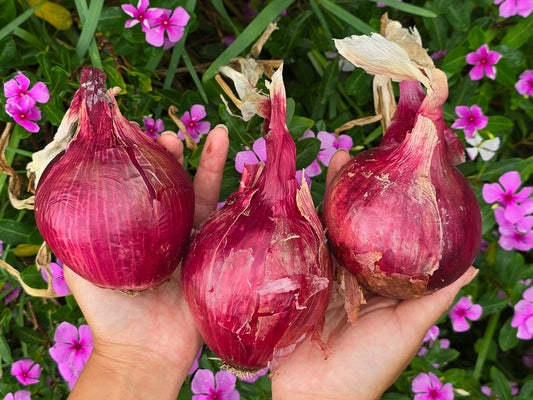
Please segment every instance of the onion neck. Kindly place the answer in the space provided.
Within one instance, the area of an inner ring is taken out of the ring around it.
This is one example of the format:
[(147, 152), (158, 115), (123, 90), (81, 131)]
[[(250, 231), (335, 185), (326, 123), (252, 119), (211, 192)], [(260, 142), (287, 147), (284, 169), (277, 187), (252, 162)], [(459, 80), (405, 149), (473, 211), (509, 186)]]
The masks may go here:
[(266, 140), (267, 160), (265, 168), (266, 179), (263, 197), (273, 202), (280, 200), (286, 197), (289, 189), (289, 182), (295, 178), (296, 166), (296, 152), (295, 143), (285, 125), (286, 113), (286, 102), (284, 93), (276, 91), (271, 96), (271, 109), (269, 125), (270, 129), (266, 136)]
[(80, 82), (80, 93), (81, 99), (80, 117), (78, 131), (76, 135), (76, 139), (88, 144), (98, 146), (98, 145), (107, 146), (116, 142), (116, 138), (113, 132), (111, 112), (109, 104), (106, 98), (105, 84), (106, 76), (104, 72), (96, 68), (84, 68)]

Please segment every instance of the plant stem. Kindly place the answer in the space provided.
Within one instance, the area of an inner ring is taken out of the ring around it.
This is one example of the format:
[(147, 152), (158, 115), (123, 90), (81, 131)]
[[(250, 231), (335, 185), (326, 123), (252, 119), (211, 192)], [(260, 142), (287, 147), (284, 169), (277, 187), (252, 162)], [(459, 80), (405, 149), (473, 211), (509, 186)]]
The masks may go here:
[(488, 323), (483, 337), (478, 355), (474, 369), (473, 377), (478, 381), (481, 376), (481, 374), (491, 342), (495, 332), (496, 327), (498, 323), (500, 315), (500, 311), (491, 316)]

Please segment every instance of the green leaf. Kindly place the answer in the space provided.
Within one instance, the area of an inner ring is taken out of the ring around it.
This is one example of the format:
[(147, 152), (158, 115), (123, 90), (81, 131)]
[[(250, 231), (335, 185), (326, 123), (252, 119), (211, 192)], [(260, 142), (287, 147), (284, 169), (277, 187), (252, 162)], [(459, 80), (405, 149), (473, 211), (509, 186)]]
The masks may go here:
[(520, 339), (518, 339), (517, 334), (516, 328), (513, 328), (510, 324), (508, 320), (501, 328), (499, 332), (498, 341), (500, 348), (504, 351), (510, 350), (515, 347), (520, 343)]
[(516, 83), (517, 79), (516, 72), (503, 57), (496, 65), (496, 76), (495, 80), (503, 85), (508, 85), (512, 86)]
[(468, 48), (463, 47), (459, 47), (450, 50), (446, 55), (441, 66), (442, 70), (450, 74), (455, 74), (460, 72), (466, 64), (466, 55), (470, 52)]
[(45, 113), (46, 111), (46, 117), (51, 124), (55, 126), (59, 126), (64, 115), (65, 114), (63, 110), (58, 108), (56, 104), (52, 101), (48, 101), (48, 102), (42, 105), (41, 108)]
[(0, 334), (0, 355), (3, 361), (8, 365), (13, 363), (13, 359), (11, 354), (11, 350), (4, 336)]
[(121, 74), (117, 69), (113, 59), (112, 58), (108, 58), (103, 61), (103, 69), (107, 76), (107, 82), (106, 84), (108, 88), (116, 87), (120, 87), (121, 91), (118, 93), (122, 95), (127, 92), (125, 83)]
[(530, 39), (533, 35), (533, 18), (528, 18), (520, 21), (516, 25), (509, 28), (506, 33), (501, 42), (502, 45), (508, 46), (512, 48), (518, 49), (530, 41)]
[(31, 224), (22, 222), (15, 221), (10, 219), (0, 219), (0, 240), (11, 245), (15, 245), (23, 243), (27, 243), (30, 234), (33, 232), (34, 228)]
[(291, 121), (288, 125), (288, 129), (291, 134), (292, 135), (297, 138), (301, 137), (305, 132), (313, 127), (314, 121), (311, 119), (299, 116), (296, 116), (291, 119)]
[(368, 92), (371, 86), (371, 78), (369, 74), (365, 70), (361, 68), (356, 68), (350, 75), (346, 81), (345, 87), (348, 94), (356, 96), (360, 95), (363, 92)]
[(274, 0), (267, 5), (242, 32), (235, 40), (210, 66), (201, 79), (204, 83), (213, 78), (217, 73), (220, 66), (229, 64), (231, 59), (238, 56), (258, 38), (264, 31), (266, 27), (280, 15), (280, 13), (292, 4), (295, 0)]
[[(12, 313), (10, 308), (4, 308), (1, 315), (0, 316), (0, 327), (3, 329), (8, 329), (11, 323), (12, 317)], [(6, 292), (2, 293), (2, 297), (3, 299), (6, 295), (10, 293), (10, 291), (4, 291)], [(13, 290), (13, 287), (9, 288)]]
[(30, 328), (22, 326), (14, 325), (12, 328), (13, 333), (23, 342), (30, 344), (34, 344), (43, 345), (44, 339), (38, 332)]
[(514, 126), (513, 122), (508, 118), (504, 116), (498, 115), (494, 115), (496, 116), (490, 116), (489, 119), (487, 126), (485, 129), (491, 132), (499, 132), (506, 131), (510, 129)]
[(295, 142), (296, 146), (296, 170), (300, 170), (309, 166), (316, 159), (318, 154), (320, 150), (321, 142), (318, 138), (306, 138), (305, 139), (299, 140)]
[(481, 46), (486, 43), (485, 32), (481, 27), (477, 26), (473, 26), (470, 30), (469, 34), (468, 35), (468, 41), (470, 49), (474, 51), (478, 49)]
[(502, 372), (494, 366), (490, 368), (490, 376), (493, 381), (493, 385), (492, 389), (494, 394), (498, 396), (499, 399), (504, 400), (511, 400), (512, 398), (511, 387), (508, 380)]
[(42, 276), (40, 271), (37, 268), (35, 264), (33, 264), (24, 269), (20, 274), (20, 276), (27, 285), (33, 288), (40, 289), (46, 289), (47, 285)]
[[(12, 38), (8, 37), (0, 41), (0, 60), (2, 60), (2, 65), (8, 65), (14, 58), (16, 54), (16, 45)], [(0, 68), (4, 68), (3, 66)]]
[(367, 35), (375, 31), (373, 28), (352, 14), (336, 4), (328, 0), (321, 0), (320, 5), (333, 15), (342, 20), (355, 29), (360, 32)]

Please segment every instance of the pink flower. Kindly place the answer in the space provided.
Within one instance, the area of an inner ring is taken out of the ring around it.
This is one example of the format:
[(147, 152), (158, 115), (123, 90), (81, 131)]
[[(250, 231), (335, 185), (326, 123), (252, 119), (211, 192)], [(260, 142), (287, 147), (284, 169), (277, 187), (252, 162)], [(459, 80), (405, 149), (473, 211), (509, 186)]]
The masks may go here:
[(525, 366), (529, 368), (533, 368), (533, 347), (529, 347), (525, 352), (522, 358), (522, 360)]
[[(264, 137), (261, 137), (254, 141), (252, 146), (252, 150), (244, 150), (236, 154), (235, 161), (235, 167), (238, 172), (242, 173), (245, 165), (252, 165), (260, 162), (264, 163), (267, 159), (266, 144)], [(311, 187), (311, 180), (310, 178), (320, 174), (321, 168), (315, 159), (309, 166), (305, 168), (305, 179), (308, 186)], [(301, 186), (302, 177), (304, 176), (302, 170), (297, 170), (295, 176), (295, 177)]]
[(522, 213), (522, 216), (514, 223), (508, 220), (505, 216), (505, 210), (502, 206), (495, 209), (494, 213), (500, 235), (498, 242), (503, 249), (509, 251), (515, 249), (519, 251), (528, 251), (533, 249), (533, 216), (527, 215), (533, 212), (533, 199), (529, 199), (520, 205), (519, 209)]
[(20, 383), (25, 386), (30, 384), (34, 384), (39, 382), (39, 378), (41, 373), (41, 369), (40, 365), (35, 363), (32, 359), (21, 359), (21, 360), (14, 362), (11, 369), (11, 375), (15, 376)]
[(494, 66), (500, 59), (503, 55), (495, 51), (489, 51), (489, 48), (487, 44), (484, 44), (474, 52), (469, 53), (466, 57), (466, 61), (468, 64), (475, 65), (469, 72), (470, 78), (473, 80), (479, 80), (483, 78), (484, 73), (491, 79), (495, 79), (496, 75), (496, 69)]
[[(485, 385), (481, 386), (481, 392), (485, 395), (494, 399), (500, 399), (500, 397), (496, 395), (493, 395), (492, 392), (491, 388), (488, 386)], [(514, 396), (518, 395), (519, 391), (518, 384), (515, 382), (509, 382), (509, 384), (511, 388), (511, 392), (512, 396)]]
[(55, 343), (50, 349), (50, 356), (59, 364), (68, 364), (73, 366), (80, 371), (87, 361), (91, 353), (93, 346), (91, 330), (88, 325), (80, 325), (79, 329), (75, 326), (67, 322), (62, 322), (55, 331), (54, 338)]
[(180, 40), (183, 35), (185, 27), (189, 21), (190, 17), (186, 10), (180, 6), (175, 9), (172, 14), (172, 10), (163, 9), (161, 14), (155, 18), (149, 20), (149, 28), (145, 29), (147, 42), (153, 46), (160, 47), (165, 43), (165, 31), (169, 42), (173, 44)]
[(191, 389), (193, 393), (192, 400), (236, 400), (240, 399), (239, 393), (235, 387), (236, 377), (229, 372), (222, 370), (213, 375), (213, 372), (207, 369), (199, 369), (194, 376), (191, 383)]
[(17, 76), (10, 80), (4, 83), (4, 94), (7, 98), (7, 104), (14, 103), (18, 103), (21, 99), (25, 98), (29, 100), (27, 104), (30, 109), (36, 102), (45, 103), (49, 100), (50, 96), (47, 86), (42, 82), (38, 82), (29, 90), (30, 81), (22, 72), (18, 71)]
[[(519, 94), (529, 96), (533, 96), (533, 70), (526, 70), (519, 76), (519, 80), (518, 81), (515, 85), (515, 87)], [(532, 4), (533, 6), (533, 2), (532, 0)]]
[(259, 370), (259, 371), (249, 376), (239, 378), (240, 380), (248, 383), (252, 383), (256, 381), (260, 378), (259, 377), (266, 375), (269, 369), (266, 367)]
[(6, 305), (10, 303), (17, 298), (21, 291), (21, 287), (16, 287), (12, 288), (12, 284), (8, 282), (6, 282), (2, 287), (0, 291), (0, 293), (3, 293), (7, 291), (8, 293), (4, 298), (4, 302)]
[(28, 131), (31, 132), (38, 132), (40, 128), (33, 120), (39, 120), (41, 117), (41, 113), (37, 106), (35, 105), (35, 101), (29, 96), (23, 96), (16, 102), (7, 103), (5, 107), (7, 114), (11, 116), (14, 120)]
[(483, 115), (483, 110), (477, 105), (475, 104), (470, 107), (466, 106), (458, 106), (454, 109), (459, 118), (458, 118), (451, 127), (455, 129), (463, 129), (466, 137), (468, 138), (472, 138), (478, 129), (482, 129), (486, 127), (488, 123), (488, 117)]
[(31, 400), (31, 392), (27, 390), (20, 390), (13, 393), (7, 393), (3, 400)]
[(149, 4), (149, 0), (139, 0), (136, 8), (130, 4), (123, 4), (121, 7), (126, 14), (133, 18), (126, 21), (125, 26), (126, 28), (130, 28), (139, 23), (141, 23), (143, 31), (150, 28), (149, 21), (150, 19), (154, 19), (158, 17), (162, 14), (164, 10), (159, 8), (152, 8), (148, 9)]
[(533, 10), (533, 1), (529, 0), (495, 0), (494, 3), (495, 5), (501, 4), (499, 8), (499, 15), (504, 18), (507, 18), (514, 15), (519, 15), (523, 17), (529, 16)]
[(162, 120), (158, 119), (154, 121), (154, 119), (146, 116), (143, 116), (143, 125), (142, 130), (143, 128), (144, 133), (153, 138), (157, 138), (158, 134), (164, 130), (164, 124)]
[[(211, 126), (209, 121), (200, 121), (207, 116), (206, 115), (205, 106), (197, 104), (192, 106), (191, 110), (184, 113), (181, 119), (186, 128), (187, 132), (193, 139), (197, 143), (200, 141), (201, 137), (200, 135), (205, 134), (209, 132)], [(185, 139), (185, 136), (181, 130), (178, 133), (178, 137), (183, 140)]]
[[(348, 135), (343, 134), (338, 136), (334, 133), (330, 133), (325, 131), (319, 131), (316, 136), (321, 142), (320, 151), (317, 158), (321, 161), (324, 166), (329, 166), (329, 162), (334, 153), (339, 149), (342, 148), (349, 151), (353, 145), (353, 139)], [(301, 139), (311, 137), (316, 137), (312, 131), (308, 130), (302, 135)]]
[[(70, 292), (64, 277), (62, 265), (61, 261), (57, 260), (58, 263), (51, 262), (50, 267), (52, 279), (52, 285), (53, 289), (57, 294), (61, 296), (67, 296)], [(48, 275), (43, 267), (41, 269), (41, 274), (44, 280), (48, 283)]]
[(529, 288), (524, 291), (522, 298), (514, 307), (514, 311), (515, 313), (511, 322), (511, 326), (518, 329), (517, 336), (519, 339), (528, 340), (533, 338), (533, 288)]
[(238, 172), (242, 173), (245, 165), (249, 164), (250, 165), (256, 164), (259, 162), (266, 162), (267, 157), (266, 150), (266, 143), (264, 138), (261, 137), (254, 141), (252, 146), (252, 150), (244, 150), (237, 153), (235, 159), (235, 167)]
[[(435, 325), (430, 328), (423, 339), (423, 343), (428, 343), (428, 347), (431, 348), (438, 339), (439, 334), (440, 330), (438, 326)], [(439, 348), (449, 348), (450, 344), (449, 340), (445, 339), (439, 339)], [(417, 355), (421, 357), (428, 352), (428, 348), (422, 346)]]
[(449, 312), (449, 316), (452, 322), (453, 329), (457, 332), (463, 332), (469, 330), (470, 326), (467, 320), (471, 320), (473, 321), (477, 320), (481, 317), (482, 311), (482, 307), (478, 304), (473, 304), (469, 297), (463, 296), (459, 300), (452, 308)]
[(421, 373), (412, 380), (412, 391), (415, 393), (414, 400), (450, 400), (454, 399), (453, 387), (451, 383), (443, 384), (435, 374), (429, 372), (428, 374), (424, 373)]
[(445, 57), (448, 51), (449, 50), (445, 49), (443, 50), (439, 50), (431, 54), (430, 58), (434, 60), (437, 60)]
[(473, 137), (469, 138), (465, 138), (465, 141), (472, 146), (465, 149), (470, 159), (474, 160), (477, 157), (478, 153), (483, 161), (487, 161), (493, 158), (500, 146), (500, 138), (496, 137), (492, 139), (485, 140), (476, 132)]
[(489, 204), (497, 202), (503, 206), (505, 211), (504, 215), (506, 219), (513, 223), (515, 223), (525, 216), (522, 208), (519, 204), (529, 197), (533, 190), (531, 187), (526, 187), (517, 192), (522, 183), (520, 175), (517, 171), (511, 171), (502, 175), (499, 179), (499, 183), (495, 183), (485, 184), (482, 189), (483, 200)]
[(191, 375), (198, 369), (199, 365), (199, 359), (202, 353), (202, 348), (200, 348), (195, 359), (192, 364), (190, 370), (189, 370), (187, 375)]

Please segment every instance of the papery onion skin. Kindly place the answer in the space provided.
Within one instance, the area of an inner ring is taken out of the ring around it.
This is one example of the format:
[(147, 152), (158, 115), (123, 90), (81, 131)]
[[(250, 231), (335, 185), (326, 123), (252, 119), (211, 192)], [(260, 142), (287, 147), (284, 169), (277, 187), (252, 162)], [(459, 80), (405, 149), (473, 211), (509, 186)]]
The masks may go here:
[(405, 137), (400, 144), (393, 142), (361, 153), (352, 159), (336, 176), (326, 192), (324, 206), (324, 219), (329, 240), (335, 255), (340, 261), (369, 291), (386, 296), (400, 298), (418, 297), (448, 285), (460, 277), (472, 263), (479, 249), (481, 237), (481, 215), (478, 202), (468, 182), (453, 165), (444, 135), (445, 126), (440, 105), (447, 96), (447, 86), (440, 87), (440, 99), (426, 98), (416, 116), (413, 129), (405, 133)]
[(225, 206), (217, 211), (197, 231), (182, 264), (182, 278), (185, 296), (200, 332), (207, 345), (226, 363), (242, 371), (252, 371), (268, 366), (274, 371), (300, 342), (320, 327), (328, 303), (332, 274), (332, 265), (323, 230), (313, 205), (309, 190), (305, 184), (299, 188), (295, 178), (295, 145), (285, 126), (285, 97), (280, 97), (276, 84), (278, 78), (273, 77), (271, 120), (267, 124), (271, 129), (266, 138), (267, 150), (267, 163), (245, 166), (239, 191), (228, 198)]
[(37, 187), (35, 201), (35, 215), (38, 228), (55, 255), (76, 273), (98, 286), (133, 293), (158, 286), (168, 279), (179, 263), (191, 232), (194, 209), (194, 195), (191, 181), (181, 165), (162, 147), (142, 132), (139, 127), (122, 116), (113, 97), (108, 100), (104, 95), (105, 73), (94, 68), (84, 68), (77, 96), (81, 98), (80, 120), (76, 136), (68, 145), (64, 153), (55, 158), (46, 168)]

